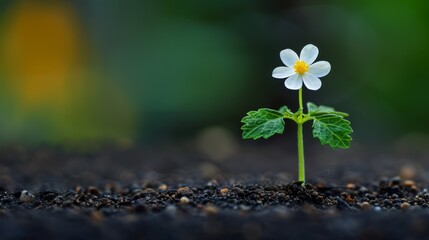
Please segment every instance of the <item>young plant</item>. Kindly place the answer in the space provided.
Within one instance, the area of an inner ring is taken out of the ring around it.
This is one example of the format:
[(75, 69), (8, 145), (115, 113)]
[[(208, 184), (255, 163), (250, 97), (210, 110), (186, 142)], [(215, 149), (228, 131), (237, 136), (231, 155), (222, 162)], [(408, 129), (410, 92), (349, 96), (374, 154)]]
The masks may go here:
[(317, 47), (309, 43), (301, 50), (300, 57), (292, 49), (285, 49), (280, 52), (280, 57), (285, 66), (278, 67), (273, 70), (272, 77), (279, 79), (286, 79), (284, 83), (285, 87), (292, 90), (298, 90), (298, 96), (299, 108), (294, 114), (288, 107), (284, 106), (277, 110), (266, 108), (262, 108), (255, 111), (251, 111), (240, 121), (245, 124), (241, 127), (243, 139), (257, 139), (262, 137), (266, 139), (277, 133), (279, 134), (283, 133), (285, 125), (284, 119), (291, 120), (297, 124), (299, 181), (305, 183), (304, 147), (303, 138), (303, 124), (309, 121), (313, 121), (313, 137), (318, 138), (322, 145), (328, 144), (333, 148), (349, 148), (352, 139), (350, 135), (353, 131), (348, 120), (344, 119), (349, 115), (347, 113), (336, 111), (334, 108), (322, 105), (318, 106), (310, 102), (307, 105), (307, 113), (304, 113), (303, 102), (302, 98), (303, 84), (310, 90), (319, 90), (322, 84), (319, 78), (327, 75), (331, 69), (331, 65), (326, 61), (319, 61), (314, 63), (318, 55), (319, 51)]

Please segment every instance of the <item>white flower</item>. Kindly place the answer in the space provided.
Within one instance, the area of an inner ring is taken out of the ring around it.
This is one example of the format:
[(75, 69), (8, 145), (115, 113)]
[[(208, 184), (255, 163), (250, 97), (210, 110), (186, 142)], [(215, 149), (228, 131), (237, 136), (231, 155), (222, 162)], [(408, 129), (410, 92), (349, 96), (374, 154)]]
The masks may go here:
[(280, 57), (282, 61), (286, 66), (281, 66), (274, 69), (272, 75), (274, 78), (283, 79), (287, 78), (284, 83), (287, 88), (293, 90), (297, 90), (301, 88), (303, 83), (308, 89), (313, 90), (318, 90), (322, 84), (319, 78), (325, 76), (329, 73), (331, 69), (331, 65), (326, 61), (320, 61), (313, 63), (317, 57), (319, 52), (318, 48), (312, 44), (308, 44), (302, 49), (299, 57), (293, 50), (289, 49), (282, 50), (280, 53)]

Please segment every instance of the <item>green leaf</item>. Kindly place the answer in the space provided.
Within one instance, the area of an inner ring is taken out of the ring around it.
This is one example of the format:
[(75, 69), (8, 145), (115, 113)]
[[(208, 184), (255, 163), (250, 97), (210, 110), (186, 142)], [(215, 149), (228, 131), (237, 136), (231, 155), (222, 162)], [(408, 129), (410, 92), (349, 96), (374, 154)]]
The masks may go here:
[(335, 112), (335, 109), (331, 107), (322, 105), (318, 106), (313, 103), (309, 102), (307, 104), (308, 111), (311, 116), (312, 113), (323, 112)]
[(329, 112), (321, 115), (315, 115), (313, 125), (313, 137), (318, 138), (322, 145), (328, 144), (333, 148), (349, 148), (350, 142), (352, 139), (350, 135), (353, 131), (348, 120), (344, 119), (342, 115), (337, 114), (333, 112)]
[(279, 112), (283, 114), (283, 115), (292, 116), (293, 114), (293, 112), (286, 106), (282, 106), (279, 110)]
[(242, 135), (243, 139), (257, 139), (262, 137), (266, 139), (277, 133), (281, 134), (284, 130), (284, 126), (283, 113), (275, 110), (266, 108), (263, 108), (256, 111), (251, 111), (247, 113), (247, 115), (240, 121), (245, 124), (240, 128), (244, 131)]
[(308, 101), (307, 106), (309, 115), (312, 116), (323, 115), (327, 113), (330, 113), (338, 115), (345, 117), (349, 116), (348, 114), (343, 112), (335, 111), (335, 109), (331, 107), (323, 105), (318, 106), (313, 103), (309, 102)]

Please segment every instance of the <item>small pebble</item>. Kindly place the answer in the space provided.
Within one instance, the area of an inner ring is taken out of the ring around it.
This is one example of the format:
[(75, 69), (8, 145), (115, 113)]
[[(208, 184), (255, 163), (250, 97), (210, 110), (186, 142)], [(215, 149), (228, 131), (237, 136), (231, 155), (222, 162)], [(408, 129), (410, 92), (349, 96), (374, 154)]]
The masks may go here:
[(232, 192), (235, 192), (238, 196), (242, 196), (241, 197), (245, 195), (244, 191), (240, 188), (236, 187), (234, 187), (233, 189), (232, 187)]
[(386, 177), (382, 177), (379, 181), (379, 186), (381, 187), (385, 187), (386, 186), (388, 182), (388, 178)]
[(220, 193), (221, 195), (225, 195), (229, 192), (228, 188), (222, 188), (220, 191)]
[(156, 192), (154, 189), (150, 188), (147, 188), (143, 190), (143, 193), (147, 193), (152, 194)]
[(97, 195), (96, 196), (100, 195), (100, 191), (94, 186), (89, 186), (87, 190), (88, 192), (89, 193), (93, 195)]
[(20, 196), (19, 200), (22, 202), (32, 202), (35, 198), (35, 196), (29, 192), (25, 190), (23, 190)]
[(136, 198), (140, 198), (143, 193), (144, 193), (143, 190), (139, 189), (136, 189), (131, 192), (131, 197)]
[(411, 205), (407, 202), (405, 202), (400, 205), (401, 209), (406, 210), (408, 210), (409, 209)]
[(75, 190), (77, 193), (81, 193), (82, 191), (82, 187), (79, 185), (78, 184), (75, 188)]
[(177, 192), (179, 195), (184, 196), (188, 196), (193, 194), (193, 191), (188, 187), (182, 187), (178, 189)]
[(392, 178), (390, 182), (391, 186), (398, 185), (400, 184), (400, 178), (401, 177), (397, 176), (393, 178)]
[(352, 183), (348, 183), (346, 186), (346, 188), (351, 190), (356, 188), (356, 185)]
[(345, 199), (347, 203), (353, 203), (354, 201), (353, 196), (348, 194)]
[(404, 181), (403, 185), (406, 187), (410, 188), (414, 186), (415, 186), (415, 182), (412, 180), (407, 180), (405, 181)]
[(188, 204), (190, 201), (190, 199), (184, 196), (180, 198), (180, 204)]
[(385, 207), (389, 207), (393, 204), (392, 203), (389, 199), (384, 199), (382, 202), (383, 206)]
[(168, 189), (166, 188), (168, 188), (166, 184), (161, 184), (158, 188), (159, 190), (164, 191)]
[(210, 180), (209, 182), (207, 182), (206, 186), (211, 187), (215, 187), (219, 185), (218, 181), (215, 179)]
[(369, 202), (363, 202), (360, 206), (361, 208), (366, 210), (367, 209), (371, 208), (371, 204), (370, 206)]
[(374, 211), (379, 212), (381, 211), (381, 208), (379, 206), (375, 206), (374, 209)]

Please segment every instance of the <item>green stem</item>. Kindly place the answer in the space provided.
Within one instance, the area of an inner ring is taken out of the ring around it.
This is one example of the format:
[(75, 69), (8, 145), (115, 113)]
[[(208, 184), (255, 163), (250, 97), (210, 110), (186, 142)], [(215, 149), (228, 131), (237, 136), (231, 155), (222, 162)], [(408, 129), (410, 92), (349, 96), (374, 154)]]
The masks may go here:
[(298, 140), (298, 157), (299, 163), (298, 161), (299, 175), (299, 181), (303, 182), (304, 185), (305, 181), (305, 171), (304, 152), (303, 133), (303, 126), (302, 128), (303, 122), (303, 108), (302, 93), (302, 89), (303, 88), (299, 89), (299, 111), (300, 113), (298, 123), (297, 121), (298, 127), (297, 129), (298, 133), (297, 132)]
[(304, 152), (303, 137), (302, 124), (298, 124), (298, 157), (299, 163), (298, 161), (299, 173), (299, 181), (305, 182), (305, 169), (304, 156)]

